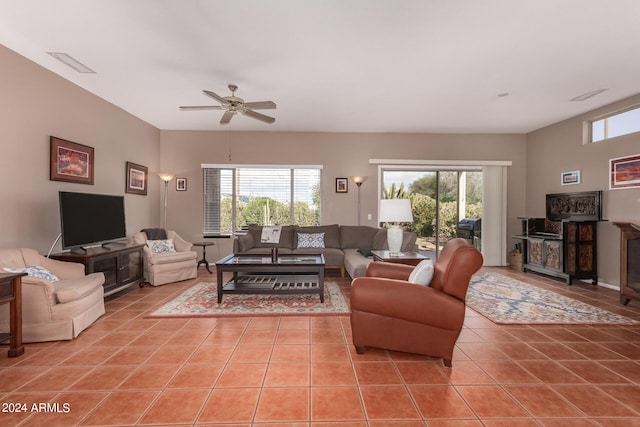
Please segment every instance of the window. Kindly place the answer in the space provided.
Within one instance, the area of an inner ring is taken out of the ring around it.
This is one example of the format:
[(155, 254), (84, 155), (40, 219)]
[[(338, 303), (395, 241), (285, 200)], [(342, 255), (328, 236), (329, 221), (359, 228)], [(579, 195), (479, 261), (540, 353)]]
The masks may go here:
[(640, 107), (639, 107), (620, 113), (610, 115), (601, 119), (592, 121), (591, 124), (591, 142), (596, 142), (640, 131)]
[(204, 181), (204, 235), (229, 234), (245, 229), (249, 224), (268, 225), (290, 225), (311, 226), (320, 224), (320, 178), (321, 166), (290, 167), (286, 166), (243, 166), (221, 165), (202, 165)]

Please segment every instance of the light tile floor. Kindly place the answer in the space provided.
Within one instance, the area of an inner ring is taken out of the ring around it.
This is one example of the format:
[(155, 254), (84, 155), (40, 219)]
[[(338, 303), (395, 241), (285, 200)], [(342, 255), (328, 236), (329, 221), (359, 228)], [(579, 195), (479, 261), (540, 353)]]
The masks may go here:
[[(107, 314), (72, 342), (28, 344), (25, 356), (7, 359), (5, 347), (0, 347), (0, 426), (190, 426), (194, 425), (239, 426), (460, 427), (599, 426), (640, 427), (640, 326), (499, 326), (469, 309), (451, 368), (445, 368), (439, 359), (373, 349), (357, 356), (351, 345), (349, 317), (279, 317), (175, 319), (145, 319), (143, 314), (197, 282), (213, 278), (202, 268), (199, 279), (161, 287), (137, 287), (107, 299)], [(640, 300), (621, 306), (617, 292), (584, 284), (569, 285), (530, 273), (525, 275), (506, 269), (491, 269), (640, 320)], [(329, 272), (328, 280), (337, 280), (348, 297), (349, 282)]]

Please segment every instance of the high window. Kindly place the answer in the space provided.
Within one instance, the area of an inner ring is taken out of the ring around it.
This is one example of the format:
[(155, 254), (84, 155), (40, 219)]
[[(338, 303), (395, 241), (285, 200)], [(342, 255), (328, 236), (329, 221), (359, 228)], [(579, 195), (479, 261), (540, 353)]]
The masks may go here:
[(202, 165), (204, 182), (204, 235), (229, 234), (241, 231), (251, 224), (266, 225), (290, 225), (311, 226), (320, 224), (320, 186), (321, 166), (292, 167), (288, 166), (264, 166)]
[(608, 116), (591, 122), (591, 142), (596, 142), (636, 132), (640, 132), (640, 107), (614, 114)]

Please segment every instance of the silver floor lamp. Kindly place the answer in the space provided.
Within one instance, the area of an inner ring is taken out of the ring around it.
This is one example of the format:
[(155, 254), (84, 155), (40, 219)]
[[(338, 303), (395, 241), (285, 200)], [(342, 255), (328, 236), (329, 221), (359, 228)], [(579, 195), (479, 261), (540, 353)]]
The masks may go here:
[(368, 176), (351, 176), (352, 180), (354, 181), (357, 186), (358, 191), (357, 192), (357, 225), (360, 226), (361, 224), (361, 194), (360, 196), (361, 185), (366, 181), (367, 177)]
[(164, 199), (164, 210), (163, 227), (166, 231), (167, 221), (167, 214), (168, 192), (168, 185), (170, 181), (174, 178), (174, 174), (159, 172), (158, 175), (162, 180), (163, 181), (165, 186)]

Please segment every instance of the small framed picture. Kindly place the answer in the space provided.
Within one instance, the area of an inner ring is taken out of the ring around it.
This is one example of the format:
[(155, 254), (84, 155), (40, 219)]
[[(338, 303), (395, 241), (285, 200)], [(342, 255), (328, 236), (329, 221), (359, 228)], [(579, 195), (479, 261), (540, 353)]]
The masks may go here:
[(187, 178), (176, 178), (176, 191), (186, 191), (187, 189)]
[(147, 195), (147, 189), (148, 169), (147, 167), (130, 162), (126, 162), (126, 193), (136, 194), (141, 195)]
[(94, 185), (94, 148), (51, 136), (50, 139), (50, 180)]
[(579, 184), (580, 182), (580, 172), (581, 171), (577, 170), (575, 171), (563, 172), (561, 175), (561, 184), (564, 185), (568, 185)]
[(639, 154), (629, 156), (616, 158), (609, 160), (609, 165), (610, 183), (609, 188), (612, 190), (617, 189), (640, 188), (640, 154)]
[(347, 193), (348, 191), (348, 179), (346, 178), (336, 178), (336, 185), (335, 192), (338, 193)]

